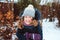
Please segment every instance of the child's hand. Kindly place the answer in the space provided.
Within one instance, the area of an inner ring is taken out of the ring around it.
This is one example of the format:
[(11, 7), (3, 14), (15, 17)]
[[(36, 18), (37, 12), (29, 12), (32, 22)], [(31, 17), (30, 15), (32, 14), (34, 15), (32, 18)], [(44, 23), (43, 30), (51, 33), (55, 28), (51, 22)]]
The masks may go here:
[(33, 20), (32, 23), (32, 24), (35, 28), (38, 24), (38, 21), (37, 20)]

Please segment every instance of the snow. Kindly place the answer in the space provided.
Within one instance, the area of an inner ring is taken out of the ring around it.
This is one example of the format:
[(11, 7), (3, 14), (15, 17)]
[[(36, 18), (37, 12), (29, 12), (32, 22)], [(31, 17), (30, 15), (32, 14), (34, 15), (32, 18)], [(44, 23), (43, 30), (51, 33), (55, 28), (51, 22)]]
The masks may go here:
[[(6, 3), (6, 0), (0, 0), (0, 2), (2, 2)], [(19, 0), (14, 0), (14, 2), (15, 3), (19, 2), (17, 1)], [(10, 0), (8, 0), (8, 1), (10, 4)], [(13, 0), (11, 0), (12, 2)]]
[(53, 0), (41, 0), (40, 5), (46, 5), (48, 3), (53, 3)]
[(15, 40), (17, 38), (16, 34), (12, 34), (12, 40)]
[(57, 18), (56, 17), (54, 22), (49, 22), (49, 19), (45, 20), (47, 19), (44, 19), (42, 24), (43, 36), (43, 40), (60, 40), (60, 28), (57, 28), (56, 25), (58, 22)]

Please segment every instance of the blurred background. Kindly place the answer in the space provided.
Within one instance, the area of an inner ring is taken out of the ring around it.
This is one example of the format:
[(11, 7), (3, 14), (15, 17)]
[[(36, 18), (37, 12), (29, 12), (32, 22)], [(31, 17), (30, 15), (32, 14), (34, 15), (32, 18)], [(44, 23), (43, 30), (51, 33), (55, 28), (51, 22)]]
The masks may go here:
[(60, 40), (59, 36), (60, 38), (60, 0), (0, 0), (0, 40), (18, 40), (18, 39), (15, 34), (16, 34), (17, 26), (16, 28), (17, 22), (19, 19), (19, 15), (24, 9), (26, 7), (30, 4), (33, 4), (35, 8), (36, 8), (41, 12), (42, 16), (42, 26), (43, 36), (43, 40)]

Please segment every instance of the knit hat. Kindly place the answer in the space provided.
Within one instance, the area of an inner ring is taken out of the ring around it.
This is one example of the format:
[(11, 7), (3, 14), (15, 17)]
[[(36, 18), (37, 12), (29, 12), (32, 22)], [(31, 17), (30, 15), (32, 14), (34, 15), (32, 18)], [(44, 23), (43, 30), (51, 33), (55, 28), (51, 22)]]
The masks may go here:
[(29, 6), (25, 8), (23, 13), (22, 16), (23, 17), (24, 16), (28, 16), (35, 17), (35, 10), (33, 6), (34, 5), (29, 4), (31, 5), (27, 5)]

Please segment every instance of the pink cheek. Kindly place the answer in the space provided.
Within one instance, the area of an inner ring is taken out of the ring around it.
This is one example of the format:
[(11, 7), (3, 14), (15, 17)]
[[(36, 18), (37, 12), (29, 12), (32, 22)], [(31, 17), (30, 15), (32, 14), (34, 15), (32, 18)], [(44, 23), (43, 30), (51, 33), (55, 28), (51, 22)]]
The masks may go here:
[(27, 22), (27, 20), (24, 21)]
[(32, 20), (29, 20), (30, 23)]

